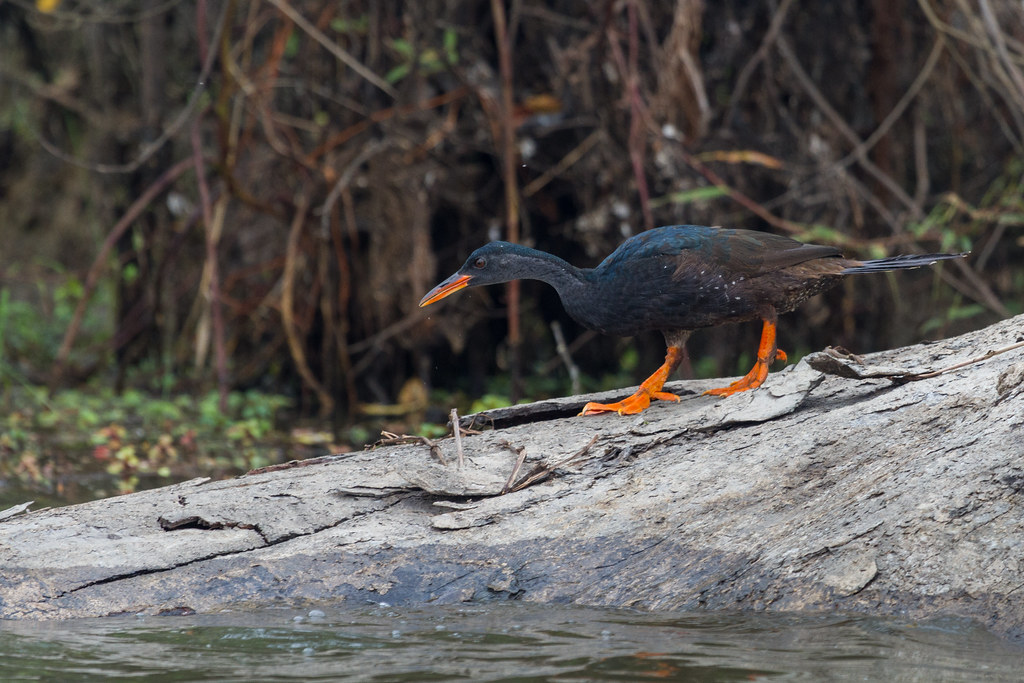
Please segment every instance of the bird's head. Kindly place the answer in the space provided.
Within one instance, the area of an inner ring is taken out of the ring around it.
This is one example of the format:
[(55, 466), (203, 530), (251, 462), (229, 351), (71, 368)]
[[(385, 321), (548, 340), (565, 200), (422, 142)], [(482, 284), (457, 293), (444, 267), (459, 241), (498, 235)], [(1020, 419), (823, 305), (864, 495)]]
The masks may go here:
[(527, 254), (532, 251), (520, 245), (499, 241), (494, 241), (474, 251), (458, 271), (440, 283), (424, 296), (418, 306), (423, 307), (440, 300), (464, 288), (468, 287), (502, 283), (521, 278), (524, 273), (520, 271)]

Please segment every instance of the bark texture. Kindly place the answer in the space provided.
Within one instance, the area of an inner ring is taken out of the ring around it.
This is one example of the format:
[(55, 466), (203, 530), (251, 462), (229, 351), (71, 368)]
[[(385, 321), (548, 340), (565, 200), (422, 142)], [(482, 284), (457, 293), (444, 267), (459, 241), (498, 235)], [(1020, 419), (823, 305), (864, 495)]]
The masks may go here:
[[(973, 617), (1012, 639), (1024, 636), (1024, 397), (1024, 316), (961, 337), (858, 357), (823, 351), (770, 376), (762, 389), (720, 400), (699, 394), (722, 380), (670, 383), (669, 389), (685, 394), (680, 404), (660, 403), (640, 416), (557, 417), (608, 395), (583, 396), (531, 406), (529, 422), (462, 437), (464, 464), (459, 468), (454, 438), (436, 442), (448, 463), (443, 466), (425, 444), (404, 444), (326, 458), (225, 481), (200, 480), (66, 508), (0, 516), (0, 618), (63, 618), (131, 613), (169, 613), (322, 600), (403, 603), (514, 599), (652, 609), (837, 610), (913, 616), (959, 615)], [(526, 449), (519, 490), (502, 495), (520, 450)], [(498, 424), (515, 422), (517, 409), (493, 415)]]

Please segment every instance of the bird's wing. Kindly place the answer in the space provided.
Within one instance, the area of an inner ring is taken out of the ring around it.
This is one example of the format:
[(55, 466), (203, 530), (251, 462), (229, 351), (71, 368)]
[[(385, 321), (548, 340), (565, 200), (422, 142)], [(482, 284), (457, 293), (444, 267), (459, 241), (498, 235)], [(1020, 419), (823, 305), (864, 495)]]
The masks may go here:
[(746, 230), (722, 230), (710, 242), (708, 248), (710, 252), (709, 258), (715, 263), (734, 272), (750, 276), (754, 276), (779, 270), (815, 259), (841, 257), (841, 253), (836, 247), (803, 243), (785, 236)]
[(643, 270), (642, 264), (650, 259), (664, 260), (667, 256), (677, 265), (676, 278), (685, 270), (709, 268), (715, 270), (723, 270), (748, 277), (753, 277), (819, 258), (840, 257), (842, 253), (835, 247), (802, 243), (789, 237), (756, 231), (699, 226), (668, 226), (637, 234), (624, 242), (602, 262), (598, 269), (613, 271), (620, 269)]

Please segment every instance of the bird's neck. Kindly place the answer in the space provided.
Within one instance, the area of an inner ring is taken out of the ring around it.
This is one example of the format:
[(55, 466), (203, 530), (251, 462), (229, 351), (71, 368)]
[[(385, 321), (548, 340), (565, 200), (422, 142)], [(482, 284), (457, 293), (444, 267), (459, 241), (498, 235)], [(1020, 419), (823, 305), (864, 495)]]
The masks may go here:
[(578, 268), (558, 257), (548, 253), (529, 249), (529, 254), (526, 258), (529, 262), (518, 277), (520, 278), (540, 280), (550, 285), (557, 291), (564, 307), (570, 316), (585, 326), (593, 328), (594, 326), (588, 314), (589, 310), (585, 305), (594, 295), (595, 284), (591, 276), (594, 270)]
[(560, 258), (548, 253), (532, 249), (528, 249), (524, 255), (523, 266), (520, 273), (516, 274), (518, 278), (540, 280), (554, 287), (564, 302), (569, 295), (576, 292), (586, 281), (584, 275), (585, 271), (574, 266)]

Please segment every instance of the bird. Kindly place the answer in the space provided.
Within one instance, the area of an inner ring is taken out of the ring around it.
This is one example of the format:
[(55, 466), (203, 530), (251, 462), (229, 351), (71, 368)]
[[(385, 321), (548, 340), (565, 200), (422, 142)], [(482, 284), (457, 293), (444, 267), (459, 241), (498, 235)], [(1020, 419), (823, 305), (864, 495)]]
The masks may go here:
[(788, 355), (777, 347), (777, 319), (814, 295), (831, 287), (847, 276), (929, 266), (941, 260), (964, 258), (968, 253), (907, 254), (871, 260), (847, 259), (837, 247), (805, 243), (783, 235), (752, 230), (690, 225), (671, 225), (640, 232), (625, 240), (595, 268), (578, 268), (555, 255), (515, 243), (493, 241), (473, 251), (460, 269), (428, 292), (418, 304), (424, 308), (465, 288), (528, 279), (544, 281), (556, 290), (567, 313), (584, 327), (609, 335), (628, 337), (651, 331), (663, 332), (667, 349), (664, 363), (627, 398), (610, 404), (587, 402), (580, 415), (611, 413), (634, 415), (648, 408), (652, 400), (679, 401), (679, 396), (663, 391), (663, 385), (684, 358), (686, 342), (693, 330), (760, 319), (762, 330), (756, 361), (748, 374), (728, 385), (706, 391), (705, 395), (726, 397), (762, 386), (774, 361), (786, 362)]

